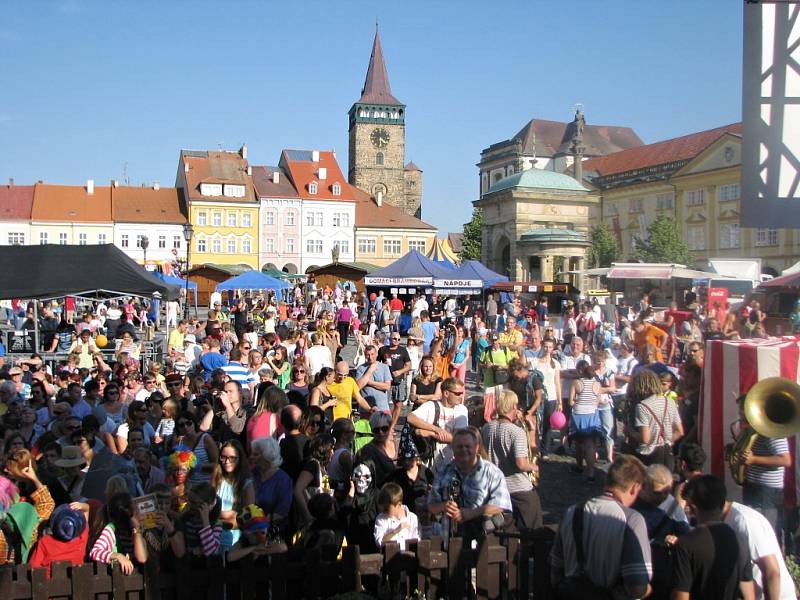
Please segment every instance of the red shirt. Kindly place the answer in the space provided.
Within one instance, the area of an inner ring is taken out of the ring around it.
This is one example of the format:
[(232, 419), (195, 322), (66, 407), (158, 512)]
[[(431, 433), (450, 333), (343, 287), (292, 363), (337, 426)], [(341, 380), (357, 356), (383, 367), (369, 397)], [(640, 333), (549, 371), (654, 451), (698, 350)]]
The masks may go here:
[(390, 299), (389, 306), (391, 311), (400, 312), (402, 311), (403, 307), (403, 303), (401, 300), (392, 298), (394, 299)]
[(46, 535), (40, 538), (34, 549), (29, 556), (29, 564), (33, 567), (45, 567), (49, 569), (52, 563), (58, 561), (69, 561), (74, 565), (84, 564), (89, 536), (89, 527), (87, 526), (79, 537), (67, 542), (60, 541), (51, 535)]

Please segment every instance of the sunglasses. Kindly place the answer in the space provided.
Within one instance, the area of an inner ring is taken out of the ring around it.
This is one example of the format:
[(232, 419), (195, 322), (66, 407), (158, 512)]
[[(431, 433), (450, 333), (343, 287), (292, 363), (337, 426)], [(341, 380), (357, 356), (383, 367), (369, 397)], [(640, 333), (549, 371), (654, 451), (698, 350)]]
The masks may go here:
[(445, 390), (449, 393), (457, 396), (461, 396), (464, 395), (464, 391), (457, 391)]
[(391, 427), (387, 426), (380, 426), (382, 427), (373, 428), (373, 433), (388, 433)]
[(295, 372), (298, 374), (303, 374), (307, 372), (304, 370), (296, 370)]
[(251, 346), (243, 346), (242, 349), (245, 350), (250, 350), (252, 349)]
[(236, 462), (239, 460), (238, 456), (233, 456), (223, 455), (219, 458), (220, 462)]

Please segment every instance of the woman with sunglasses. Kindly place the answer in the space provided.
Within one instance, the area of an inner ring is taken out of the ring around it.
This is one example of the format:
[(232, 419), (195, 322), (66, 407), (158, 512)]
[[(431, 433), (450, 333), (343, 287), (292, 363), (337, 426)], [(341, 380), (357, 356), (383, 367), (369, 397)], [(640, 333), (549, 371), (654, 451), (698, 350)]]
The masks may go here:
[(231, 528), (224, 527), (221, 539), (222, 550), (227, 550), (237, 542), (240, 536), (236, 518), (242, 507), (255, 503), (255, 493), (252, 479), (250, 474), (244, 449), (240, 442), (236, 440), (229, 440), (221, 445), (219, 461), (212, 475), (211, 484), (216, 490), (221, 506), (220, 520)]
[(312, 439), (308, 445), (309, 458), (303, 465), (302, 469), (294, 486), (294, 501), (300, 521), (301, 526), (311, 522), (312, 518), (308, 508), (308, 500), (316, 494), (323, 492), (324, 485), (328, 480), (327, 467), (333, 455), (335, 440), (330, 434), (324, 433)]
[(357, 462), (371, 464), (377, 490), (381, 487), (386, 479), (396, 468), (397, 454), (397, 448), (391, 437), (391, 425), (392, 419), (390, 414), (382, 412), (374, 412), (369, 419), (373, 439), (360, 449), (357, 458)]
[(216, 444), (210, 435), (199, 430), (197, 416), (188, 411), (183, 411), (178, 418), (175, 425), (175, 433), (168, 444), (168, 453), (180, 450), (187, 450), (194, 453), (198, 463), (191, 473), (190, 480), (192, 484), (210, 481), (212, 473), (218, 461), (219, 452)]
[(117, 429), (126, 420), (128, 412), (128, 408), (121, 400), (119, 383), (112, 382), (107, 384), (103, 392), (103, 401), (100, 406), (96, 407), (94, 411), (100, 423), (105, 423), (107, 419), (111, 420)]
[(305, 366), (302, 361), (296, 361), (291, 370), (291, 377), (286, 389), (287, 395), (290, 403), (298, 405), (302, 409), (308, 405), (308, 399), (310, 392), (307, 377), (307, 372)]
[(325, 415), (322, 411), (319, 406), (315, 406), (311, 405), (305, 410), (302, 417), (301, 430), (309, 439), (312, 439), (320, 434), (325, 432), (327, 422)]
[(115, 436), (116, 446), (119, 453), (123, 455), (128, 445), (128, 432), (133, 429), (142, 429), (144, 436), (144, 444), (149, 447), (155, 434), (155, 430), (147, 420), (148, 410), (144, 402), (140, 401), (132, 401), (128, 408), (127, 420), (118, 427)]

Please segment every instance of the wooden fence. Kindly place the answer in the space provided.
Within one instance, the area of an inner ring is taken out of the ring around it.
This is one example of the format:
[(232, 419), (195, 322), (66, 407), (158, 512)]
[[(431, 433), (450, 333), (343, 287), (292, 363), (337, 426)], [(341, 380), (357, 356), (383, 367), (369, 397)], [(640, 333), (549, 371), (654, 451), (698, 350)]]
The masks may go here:
[(0, 600), (45, 600), (50, 599), (91, 600), (137, 598), (147, 600), (240, 600), (304, 598), (311, 599), (328, 598), (339, 593), (363, 591), (378, 598), (404, 598), (419, 590), (429, 599), (474, 597), (480, 600), (510, 598), (550, 600), (547, 557), (553, 536), (552, 530), (542, 529), (524, 537), (503, 536), (503, 541), (491, 535), (473, 550), (460, 538), (450, 539), (447, 549), (440, 538), (416, 542), (403, 552), (397, 544), (387, 544), (381, 554), (361, 555), (357, 547), (344, 549), (342, 560), (324, 560), (320, 552), (310, 553), (301, 560), (293, 560), (280, 555), (255, 560), (245, 559), (236, 564), (198, 569), (181, 568), (175, 573), (155, 573), (151, 564), (142, 571), (126, 576), (117, 568), (91, 563), (73, 566), (68, 563), (56, 563), (49, 578), (46, 569), (33, 569), (28, 565), (0, 566)]

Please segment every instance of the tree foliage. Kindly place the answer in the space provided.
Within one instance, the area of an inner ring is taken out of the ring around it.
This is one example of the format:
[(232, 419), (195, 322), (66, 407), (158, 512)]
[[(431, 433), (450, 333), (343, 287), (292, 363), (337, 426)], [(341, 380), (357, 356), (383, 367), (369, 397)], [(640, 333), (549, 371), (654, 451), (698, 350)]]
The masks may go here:
[(460, 258), (462, 261), (471, 260), (481, 260), (483, 210), (476, 207), (473, 211), (472, 218), (468, 223), (464, 224), (463, 231), (462, 249), (460, 253)]
[(647, 227), (648, 237), (647, 241), (637, 237), (633, 257), (637, 261), (656, 263), (675, 263), (690, 265), (695, 261), (692, 253), (673, 220), (663, 215), (661, 215)]
[(620, 260), (621, 256), (621, 250), (617, 239), (609, 228), (607, 223), (601, 223), (592, 227), (590, 234), (591, 246), (589, 251), (590, 255), (590, 261), (593, 268), (602, 267), (609, 267), (612, 263)]

